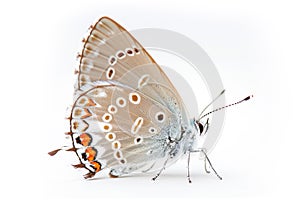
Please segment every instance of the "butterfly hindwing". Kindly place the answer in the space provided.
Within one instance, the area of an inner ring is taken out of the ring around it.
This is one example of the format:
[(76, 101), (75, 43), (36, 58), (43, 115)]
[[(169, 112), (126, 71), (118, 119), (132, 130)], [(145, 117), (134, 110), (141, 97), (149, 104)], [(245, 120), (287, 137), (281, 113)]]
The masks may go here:
[(100, 163), (102, 169), (105, 167), (121, 167), (129, 162), (132, 163), (147, 164), (150, 160), (154, 160), (163, 157), (162, 151), (163, 146), (159, 141), (164, 142), (167, 136), (160, 133), (165, 128), (175, 116), (164, 106), (155, 102), (137, 90), (115, 83), (107, 82), (98, 82), (95, 86), (78, 95), (72, 108), (72, 114), (70, 119), (72, 136), (74, 141), (79, 145), (77, 152), (80, 156), (81, 162), (86, 164), (88, 167)]

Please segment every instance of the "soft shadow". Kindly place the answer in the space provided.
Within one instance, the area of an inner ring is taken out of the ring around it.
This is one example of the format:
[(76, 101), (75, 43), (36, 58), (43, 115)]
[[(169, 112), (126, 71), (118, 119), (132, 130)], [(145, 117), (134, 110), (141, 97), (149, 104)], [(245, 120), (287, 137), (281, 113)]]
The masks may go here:
[[(100, 180), (117, 179), (136, 179), (140, 180), (141, 178), (148, 179), (152, 181), (152, 178), (157, 174), (155, 173), (151, 174), (136, 174), (126, 175), (116, 178), (110, 178), (109, 176), (105, 176), (97, 177), (90, 179), (87, 180), (89, 181), (96, 181)], [(154, 181), (152, 182), (159, 182), (160, 180), (169, 179), (178, 180), (187, 179), (187, 174), (185, 173), (167, 172), (168, 173), (163, 173)], [(196, 174), (191, 174), (191, 177), (192, 181), (199, 181), (216, 180), (220, 180), (212, 173), (208, 174), (204, 173), (194, 173)]]

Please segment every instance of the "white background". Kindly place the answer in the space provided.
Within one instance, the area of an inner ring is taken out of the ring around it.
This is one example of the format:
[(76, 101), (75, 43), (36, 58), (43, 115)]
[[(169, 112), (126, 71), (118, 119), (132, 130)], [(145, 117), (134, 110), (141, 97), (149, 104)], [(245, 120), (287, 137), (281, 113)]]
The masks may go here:
[[(299, 145), (300, 137), (297, 125), (299, 112), (299, 23), (299, 5), (294, 1), (153, 1), (113, 1), (21, 1), (6, 3), (1, 2), (0, 8), (1, 36), (1, 144), (1, 198), (10, 199), (136, 199), (140, 198), (173, 199), (187, 198), (192, 199), (241, 199), (289, 198), (294, 199), (299, 198)], [(47, 152), (64, 144), (64, 133), (67, 129), (67, 123), (64, 119), (66, 106), (71, 103), (76, 53), (79, 49), (81, 40), (90, 24), (103, 15), (110, 16), (129, 30), (148, 27), (163, 28), (180, 32), (197, 42), (211, 57), (218, 69), (227, 90), (227, 102), (231, 102), (252, 93), (255, 97), (252, 101), (228, 110), (222, 136), (210, 157), (219, 173), (223, 176), (224, 180), (220, 181), (214, 176), (203, 172), (202, 162), (193, 156), (191, 168), (193, 183), (188, 185), (186, 178), (186, 164), (184, 160), (166, 170), (157, 182), (152, 182), (149, 175), (112, 179), (106, 178), (106, 174), (101, 175), (97, 180), (87, 181), (82, 178), (83, 172), (72, 169), (73, 154), (63, 152), (54, 157), (48, 157)]]

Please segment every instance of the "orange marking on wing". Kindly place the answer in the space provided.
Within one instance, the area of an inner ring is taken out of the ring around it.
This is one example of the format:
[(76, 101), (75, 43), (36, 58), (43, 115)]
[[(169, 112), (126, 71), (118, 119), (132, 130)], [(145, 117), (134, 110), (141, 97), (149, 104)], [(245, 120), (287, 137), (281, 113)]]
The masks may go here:
[(101, 169), (101, 164), (99, 162), (95, 161), (91, 161), (90, 163), (92, 168), (94, 168), (96, 173), (100, 171)]
[(92, 138), (89, 134), (85, 133), (84, 133), (80, 135), (81, 144), (84, 146), (89, 146), (92, 140)]
[(97, 152), (97, 150), (96, 149), (92, 147), (88, 147), (85, 151), (85, 152), (87, 155), (87, 160), (89, 161), (93, 161), (95, 159)]

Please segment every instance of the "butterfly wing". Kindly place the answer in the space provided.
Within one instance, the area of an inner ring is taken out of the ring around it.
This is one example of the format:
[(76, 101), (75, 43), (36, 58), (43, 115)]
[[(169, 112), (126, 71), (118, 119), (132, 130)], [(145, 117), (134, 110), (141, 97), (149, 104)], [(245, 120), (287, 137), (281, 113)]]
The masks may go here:
[(168, 136), (167, 132), (162, 129), (166, 129), (166, 124), (169, 124), (177, 118), (169, 109), (154, 101), (139, 91), (133, 89), (117, 83), (102, 81), (79, 95), (76, 99), (72, 108), (72, 114), (70, 118), (70, 125), (74, 146), (76, 146), (76, 151), (81, 163), (81, 167), (85, 167), (95, 173), (105, 168), (122, 169), (126, 166), (134, 167), (138, 169), (149, 166), (152, 162), (164, 158), (165, 154), (164, 147), (164, 143)]
[[(141, 88), (149, 82), (149, 81), (161, 84), (167, 87), (179, 96), (176, 90), (166, 75), (150, 55), (134, 37), (120, 25), (108, 17), (102, 17), (91, 29), (89, 36), (84, 40), (84, 44), (82, 52), (80, 56), (80, 61), (78, 73), (78, 79), (76, 85), (76, 90), (82, 90), (82, 86), (101, 80), (113, 80), (134, 88)], [(160, 98), (160, 93), (147, 90), (146, 93), (152, 96), (153, 99), (162, 103), (165, 101)]]
[(142, 46), (121, 26), (109, 18), (103, 17), (92, 27), (90, 34), (84, 41), (84, 47), (80, 56), (80, 63), (78, 73), (78, 78), (75, 88), (74, 103), (70, 120), (70, 128), (74, 149), (81, 162), (75, 167), (83, 167), (91, 171), (86, 177), (91, 177), (102, 168), (109, 168), (115, 170), (115, 174), (121, 174), (144, 170), (145, 171), (156, 168), (156, 164), (165, 159), (166, 155), (166, 141), (170, 136), (178, 140), (181, 136), (181, 127), (188, 123), (185, 116), (184, 106), (178, 93), (166, 75)]

